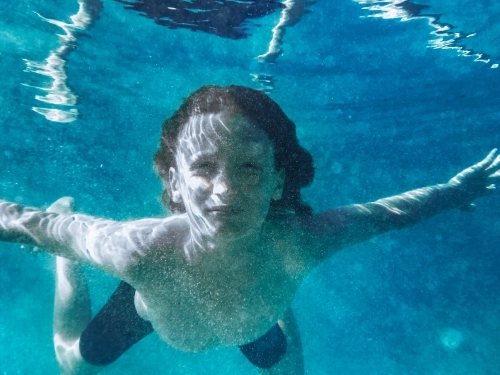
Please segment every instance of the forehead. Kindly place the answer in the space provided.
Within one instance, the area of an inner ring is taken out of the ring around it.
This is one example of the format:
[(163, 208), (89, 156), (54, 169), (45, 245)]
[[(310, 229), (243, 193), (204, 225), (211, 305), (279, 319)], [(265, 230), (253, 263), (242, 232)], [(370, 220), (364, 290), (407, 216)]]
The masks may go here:
[(247, 116), (239, 113), (230, 113), (223, 112), (215, 114), (203, 114), (191, 116), (188, 121), (183, 127), (178, 137), (178, 152), (192, 156), (200, 154), (216, 152), (221, 148), (238, 149), (244, 149), (245, 147), (258, 148), (272, 148), (272, 144), (265, 132), (251, 121)]

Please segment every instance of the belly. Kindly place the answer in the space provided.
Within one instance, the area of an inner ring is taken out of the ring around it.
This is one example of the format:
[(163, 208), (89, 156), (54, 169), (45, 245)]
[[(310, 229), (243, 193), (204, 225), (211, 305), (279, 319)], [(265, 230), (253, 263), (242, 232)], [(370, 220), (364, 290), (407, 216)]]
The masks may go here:
[(258, 288), (247, 290), (243, 293), (233, 288), (217, 289), (210, 291), (205, 288), (192, 288), (186, 289), (184, 284), (181, 288), (172, 288), (168, 294), (163, 289), (161, 293), (153, 293), (155, 299), (138, 298), (136, 293), (136, 307), (140, 315), (151, 322), (158, 335), (168, 344), (175, 349), (188, 352), (197, 352), (206, 351), (219, 346), (235, 346), (245, 344), (255, 340), (267, 332), (282, 317), (284, 312), (291, 302), (295, 293), (296, 288), (282, 288), (274, 291), (268, 284), (266, 289)]

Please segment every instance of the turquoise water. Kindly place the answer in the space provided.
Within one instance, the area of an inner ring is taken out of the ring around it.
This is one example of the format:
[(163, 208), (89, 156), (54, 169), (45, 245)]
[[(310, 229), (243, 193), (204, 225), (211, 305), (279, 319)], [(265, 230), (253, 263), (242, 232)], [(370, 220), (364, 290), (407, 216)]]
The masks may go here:
[[(301, 141), (314, 154), (317, 170), (315, 183), (303, 193), (315, 210), (371, 200), (421, 186), (442, 182), (481, 158), (492, 148), (500, 146), (500, 95), (499, 4), (489, 1), (455, 1), (411, 3), (368, 1), (317, 1), (295, 26), (287, 28), (282, 53), (274, 63), (260, 63), (255, 58), (267, 51), (272, 29), (280, 18), (280, 9), (247, 21), (248, 37), (235, 40), (204, 32), (163, 27), (116, 1), (104, 0), (98, 19), (77, 30), (68, 26), (80, 7), (76, 0), (2, 2), (0, 49), (2, 69), (0, 127), (0, 197), (43, 208), (62, 195), (74, 196), (80, 212), (117, 219), (164, 215), (158, 200), (161, 187), (150, 165), (162, 122), (188, 93), (204, 84), (240, 84), (266, 90), (296, 123)], [(307, 374), (500, 374), (500, 253), (500, 197), (481, 199), (475, 213), (449, 212), (413, 228), (389, 234), (338, 254), (315, 271), (301, 288), (293, 304), (302, 335)], [(22, 251), (18, 245), (1, 244), (0, 291), (0, 374), (57, 374), (51, 339), (54, 261), (50, 256)], [(237, 349), (227, 348), (196, 355), (176, 352), (151, 334), (102, 373), (111, 374), (159, 373), (164, 374), (250, 374), (254, 371)], [(117, 281), (88, 268), (94, 312), (98, 310), (116, 286)], [(97, 8), (100, 1), (87, 2)]]

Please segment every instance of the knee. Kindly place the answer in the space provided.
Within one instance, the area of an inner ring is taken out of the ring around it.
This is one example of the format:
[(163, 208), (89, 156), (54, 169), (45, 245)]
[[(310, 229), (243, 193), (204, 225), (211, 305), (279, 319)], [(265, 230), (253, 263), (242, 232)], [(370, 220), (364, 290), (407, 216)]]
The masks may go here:
[(80, 353), (79, 348), (79, 339), (75, 340), (64, 340), (61, 335), (55, 333), (54, 338), (54, 347), (57, 361), (59, 365), (62, 374), (74, 374), (78, 373), (78, 369), (82, 367), (84, 361)]

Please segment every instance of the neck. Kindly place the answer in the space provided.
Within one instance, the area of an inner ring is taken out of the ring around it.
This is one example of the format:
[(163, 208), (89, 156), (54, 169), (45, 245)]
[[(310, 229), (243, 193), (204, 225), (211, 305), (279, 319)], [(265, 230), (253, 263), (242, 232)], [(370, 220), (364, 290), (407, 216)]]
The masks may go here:
[(210, 259), (217, 260), (215, 259), (237, 256), (241, 254), (247, 254), (254, 253), (256, 248), (259, 246), (261, 239), (261, 232), (260, 230), (236, 237), (232, 237), (217, 235), (205, 235), (193, 228), (190, 229), (190, 238), (184, 249), (186, 256), (191, 263), (197, 262), (201, 259), (203, 259), (205, 254), (210, 255)]

